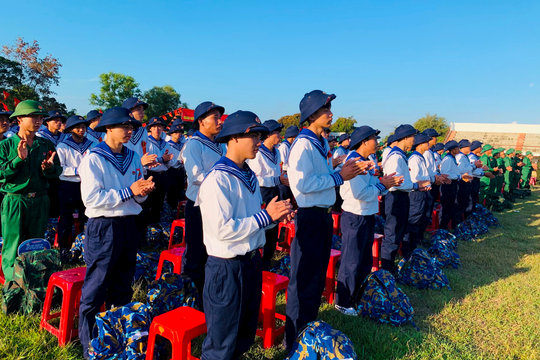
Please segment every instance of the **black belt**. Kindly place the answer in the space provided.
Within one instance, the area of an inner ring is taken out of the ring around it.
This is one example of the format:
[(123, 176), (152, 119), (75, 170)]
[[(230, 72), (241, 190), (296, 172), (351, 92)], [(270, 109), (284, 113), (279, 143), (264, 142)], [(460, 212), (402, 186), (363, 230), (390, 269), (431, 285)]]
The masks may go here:
[(258, 247), (257, 249), (250, 251), (243, 255), (238, 255), (231, 259), (242, 260), (250, 260), (254, 258), (259, 252), (260, 249)]
[(46, 195), (48, 193), (45, 191), (41, 191), (39, 192), (18, 193), (8, 193), (5, 195), (22, 198), (35, 198)]

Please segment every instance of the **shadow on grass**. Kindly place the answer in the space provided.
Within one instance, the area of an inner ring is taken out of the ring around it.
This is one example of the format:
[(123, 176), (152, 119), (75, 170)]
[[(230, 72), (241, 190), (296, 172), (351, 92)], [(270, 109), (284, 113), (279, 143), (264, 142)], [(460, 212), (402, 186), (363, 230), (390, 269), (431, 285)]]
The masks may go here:
[[(353, 342), (360, 359), (397, 359), (410, 356), (418, 350), (427, 337), (441, 336), (432, 319), (448, 305), (459, 303), (466, 297), (478, 289), (516, 274), (527, 272), (529, 268), (518, 265), (523, 256), (540, 252), (539, 238), (540, 212), (539, 191), (534, 191), (531, 197), (516, 202), (513, 209), (497, 214), (502, 226), (498, 228), (491, 228), (488, 234), (472, 242), (459, 242), (458, 250), (463, 264), (459, 269), (444, 269), (453, 289), (433, 290), (421, 290), (403, 285), (399, 285), (410, 298), (415, 311), (415, 322), (421, 331), (417, 331), (410, 325), (397, 328), (387, 325), (378, 324), (364, 318), (355, 318), (342, 315), (326, 303), (322, 308), (319, 317), (347, 334)], [(442, 338), (437, 341), (459, 349), (459, 344), (452, 344), (452, 340)], [(475, 358), (475, 349), (468, 349), (472, 352), (459, 357)]]

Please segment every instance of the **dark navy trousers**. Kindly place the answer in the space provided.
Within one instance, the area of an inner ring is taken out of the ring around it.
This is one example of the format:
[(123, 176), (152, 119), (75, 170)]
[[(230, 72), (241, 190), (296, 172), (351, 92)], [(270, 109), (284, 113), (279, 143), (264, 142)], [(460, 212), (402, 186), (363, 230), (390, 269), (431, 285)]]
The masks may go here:
[(287, 350), (291, 349), (298, 333), (310, 322), (316, 320), (325, 284), (326, 273), (330, 256), (332, 240), (333, 221), (328, 209), (315, 207), (299, 208), (296, 217), (296, 236), (291, 246), (291, 268), (290, 279), (287, 291), (288, 300), (286, 306), (286, 331), (285, 340)]
[[(189, 276), (195, 284), (201, 296), (203, 294), (205, 271), (205, 265), (208, 257), (205, 246), (203, 242), (203, 228), (200, 207), (194, 205), (194, 202), (188, 199), (186, 203), (185, 212), (185, 236), (186, 248), (182, 258), (182, 274)], [(211, 221), (214, 219), (209, 219), (207, 220)]]
[(206, 265), (206, 275), (204, 287), (204, 310), (208, 332), (203, 344), (202, 355), (202, 360), (222, 360), (237, 359), (250, 348), (254, 341), (257, 325), (262, 289), (262, 279), (261, 260), (259, 250), (231, 259), (226, 259), (209, 256)]
[(457, 224), (463, 221), (465, 215), (468, 207), (469, 207), (472, 188), (472, 182), (466, 182), (462, 180), (458, 181), (457, 201), (457, 208), (455, 222), (453, 221), (454, 229)]
[(83, 356), (87, 356), (89, 343), (92, 337), (92, 332), (95, 322), (95, 316), (99, 311), (101, 306), (105, 303), (108, 309), (113, 306), (123, 306), (130, 302), (132, 297), (132, 283), (135, 269), (137, 248), (139, 241), (140, 234), (136, 229), (136, 216), (124, 216), (126, 217), (96, 218), (90, 218), (87, 223), (86, 236), (84, 242), (85, 254), (84, 256), (87, 268), (80, 301), (79, 320), (79, 336), (83, 349)]
[(457, 223), (455, 223), (457, 216), (457, 203), (456, 199), (458, 187), (458, 180), (452, 180), (451, 184), (443, 184), (440, 186), (441, 192), (441, 212), (440, 229), (448, 229), (450, 221), (452, 220), (454, 229)]
[(149, 194), (147, 199), (142, 205), (146, 216), (145, 220), (146, 224), (154, 224), (160, 222), (160, 215), (163, 208), (165, 196), (167, 190), (169, 186), (169, 179), (167, 175), (168, 171), (157, 172), (151, 171), (147, 171), (147, 175), (146, 178), (153, 177), (153, 181), (155, 184), (155, 189)]
[[(272, 258), (274, 254), (276, 248), (276, 244), (278, 236), (278, 225), (276, 224), (275, 226), (266, 230), (265, 231), (266, 242), (264, 246), (263, 253), (262, 262), (263, 270), (269, 270)], [(267, 205), (274, 197), (278, 196), (278, 200), (280, 200), (280, 191), (278, 187), (260, 187), (261, 194), (263, 202)]]
[(172, 210), (176, 211), (179, 201), (184, 199), (185, 195), (185, 179), (186, 175), (184, 167), (174, 168), (171, 167), (167, 170), (166, 175), (168, 178), (168, 185), (167, 192), (166, 196), (168, 205)]
[(479, 201), (479, 194), (481, 185), (480, 180), (480, 178), (476, 177), (472, 179), (471, 188), (471, 193), (468, 205), (465, 211), (465, 218), (468, 218), (470, 215), (474, 210), (475, 206)]
[(404, 258), (407, 258), (422, 240), (424, 231), (426, 227), (426, 210), (429, 205), (430, 193), (427, 191), (411, 191), (409, 195), (410, 204), (409, 209), (409, 213), (407, 231), (402, 244), (402, 253)]
[(358, 290), (367, 276), (371, 272), (372, 264), (372, 249), (374, 238), (374, 233), (375, 215), (362, 216), (344, 211), (341, 216), (342, 247), (341, 252), (341, 262), (338, 273), (337, 284), (336, 304), (340, 306), (348, 308), (354, 306), (353, 302)]
[(68, 249), (71, 247), (70, 240), (70, 235), (72, 234), (73, 216), (74, 211), (77, 210), (79, 219), (83, 224), (86, 218), (84, 213), (85, 209), (81, 196), (80, 182), (75, 182), (61, 181), (59, 187), (60, 196), (59, 197), (59, 202), (60, 214), (58, 226), (58, 241), (60, 249)]
[(385, 208), (386, 220), (384, 230), (384, 236), (381, 247), (381, 264), (383, 269), (393, 272), (395, 267), (394, 262), (397, 252), (403, 240), (406, 233), (408, 224), (409, 208), (410, 204), (409, 199), (409, 193), (402, 191), (390, 191), (385, 197)]

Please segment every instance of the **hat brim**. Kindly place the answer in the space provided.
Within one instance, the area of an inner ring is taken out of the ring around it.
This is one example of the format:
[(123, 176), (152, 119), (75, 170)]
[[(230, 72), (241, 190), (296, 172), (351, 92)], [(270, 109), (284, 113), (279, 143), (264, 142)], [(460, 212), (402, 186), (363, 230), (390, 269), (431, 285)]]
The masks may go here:
[(365, 140), (374, 135), (376, 135), (377, 140), (379, 138), (380, 130), (375, 130), (375, 129), (369, 133), (364, 137), (360, 139), (355, 139), (355, 142), (351, 137), (351, 142), (349, 145), (350, 149), (354, 149)]
[(240, 133), (235, 131), (231, 132), (226, 132), (222, 131), (216, 136), (215, 141), (221, 143), (227, 142), (230, 137), (239, 135), (243, 135), (251, 133), (256, 133), (258, 132), (264, 135), (268, 134), (270, 132), (268, 128), (266, 126), (260, 125), (255, 125), (250, 127), (245, 131)]
[(58, 116), (48, 117), (43, 120), (44, 124), (45, 123), (51, 120), (55, 119), (59, 119), (63, 122), (66, 122), (67, 121), (67, 117), (66, 117), (62, 115), (60, 116)]
[(210, 107), (210, 108), (200, 115), (195, 119), (194, 118), (194, 123), (197, 123), (198, 126), (198, 120), (202, 118), (208, 114), (211, 111), (215, 109), (218, 109), (221, 114), (221, 116), (224, 114), (225, 110), (223, 106), (215, 105), (214, 105)]
[(416, 135), (419, 132), (415, 129), (414, 133), (412, 130), (405, 133), (399, 136), (399, 137), (395, 134), (392, 142), (396, 142), (408, 137)]
[[(24, 111), (16, 112), (18, 111), (13, 112), (10, 116), (10, 118), (15, 118), (19, 116), (23, 116), (36, 115), (48, 116), (48, 112), (40, 110), (38, 110), (36, 111), (28, 112)], [(44, 120), (45, 122), (45, 119)]]
[(306, 111), (308, 112), (301, 113), (300, 125), (301, 125), (308, 120), (308, 118), (320, 109), (328, 104), (336, 98), (336, 95), (334, 94), (328, 94), (325, 103), (315, 109), (311, 111)]
[(137, 129), (142, 126), (142, 125), (143, 124), (136, 120), (125, 120), (127, 121), (110, 124), (99, 125), (94, 128), (95, 131), (100, 132), (106, 132), (106, 129), (108, 126), (112, 127), (120, 125), (130, 124), (133, 126), (134, 130)]
[(75, 127), (81, 124), (83, 124), (87, 126), (88, 128), (88, 121), (84, 121), (83, 123), (82, 121), (77, 123), (76, 123), (68, 127), (66, 126), (67, 127), (63, 130), (66, 132), (68, 132)]

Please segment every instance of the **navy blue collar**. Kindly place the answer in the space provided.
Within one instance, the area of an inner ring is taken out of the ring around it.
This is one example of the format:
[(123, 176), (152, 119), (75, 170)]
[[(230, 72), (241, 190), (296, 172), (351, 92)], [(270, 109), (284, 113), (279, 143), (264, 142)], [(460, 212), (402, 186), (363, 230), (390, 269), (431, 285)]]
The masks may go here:
[(277, 154), (275, 147), (271, 150), (270, 150), (263, 144), (260, 145), (259, 150), (263, 156), (267, 157), (272, 163), (277, 164), (277, 158), (276, 154)]
[(62, 133), (60, 132), (57, 133), (57, 135), (52, 134), (48, 128), (46, 128), (41, 131), (42, 136), (46, 138), (55, 144), (56, 146), (59, 141), (61, 137)]
[(93, 142), (85, 137), (84, 137), (82, 142), (78, 143), (73, 139), (72, 135), (69, 135), (64, 138), (62, 142), (64, 143), (76, 151), (78, 151), (81, 155), (83, 154), (92, 146)]
[(174, 140), (169, 140), (168, 143), (174, 148), (179, 151), (180, 151), (183, 146), (183, 142), (182, 141), (178, 142), (179, 143), (172, 141)]
[(94, 130), (95, 129), (93, 129), (89, 127), (87, 127), (87, 133), (96, 138), (97, 139), (99, 139), (102, 135), (102, 133)]
[(192, 138), (193, 139), (198, 141), (204, 145), (211, 149), (220, 155), (223, 155), (223, 150), (219, 143), (217, 143), (213, 141), (199, 131), (196, 131)]
[(298, 140), (303, 138), (308, 139), (326, 161), (327, 157), (329, 151), (328, 144), (324, 138), (320, 139), (316, 135), (315, 133), (307, 128), (303, 128), (300, 132), (294, 141), (291, 147), (295, 145)]
[(161, 150), (166, 146), (166, 142), (162, 139), (157, 140), (151, 135), (149, 135), (148, 138), (149, 142), (151, 142), (158, 147), (159, 150)]
[(127, 146), (122, 146), (122, 153), (113, 153), (109, 146), (105, 142), (101, 142), (91, 149), (90, 153), (95, 153), (103, 158), (109, 162), (124, 176), (131, 163), (134, 156), (134, 152), (126, 147)]
[(257, 179), (253, 171), (249, 167), (245, 162), (244, 164), (244, 168), (240, 169), (234, 162), (227, 157), (223, 156), (215, 163), (211, 171), (215, 170), (218, 171), (223, 171), (233, 175), (239, 179), (248, 189), (252, 194), (256, 192), (257, 186)]
[(129, 141), (134, 145), (136, 145), (142, 137), (144, 131), (146, 131), (145, 128), (142, 127), (142, 126), (137, 129), (138, 130), (133, 131), (132, 135)]
[(413, 151), (410, 157), (414, 156), (412, 155), (416, 155), (418, 156), (423, 160), (425, 161), (425, 159), (422, 154), (415, 150), (414, 153)]

